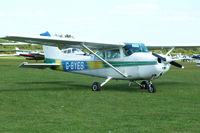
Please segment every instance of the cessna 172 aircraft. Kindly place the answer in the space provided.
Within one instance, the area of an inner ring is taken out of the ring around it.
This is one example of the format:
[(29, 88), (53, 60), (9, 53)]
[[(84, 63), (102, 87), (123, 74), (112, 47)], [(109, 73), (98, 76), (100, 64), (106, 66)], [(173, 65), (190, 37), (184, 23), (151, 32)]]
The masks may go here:
[[(57, 70), (82, 74), (106, 78), (106, 79), (103, 83), (95, 82), (92, 85), (91, 89), (94, 91), (100, 91), (102, 86), (112, 79), (130, 80), (129, 86), (133, 82), (137, 83), (140, 87), (146, 89), (151, 93), (155, 93), (156, 89), (152, 83), (153, 80), (160, 77), (169, 70), (171, 65), (181, 68), (185, 68), (174, 60), (169, 56), (170, 52), (176, 47), (199, 47), (199, 44), (187, 45), (156, 44), (146, 44), (146, 46), (142, 43), (110, 43), (91, 41), (84, 41), (72, 39), (65, 38), (51, 37), (49, 33), (46, 34), (39, 34), (43, 36), (29, 36), (13, 35), (7, 36), (0, 38), (3, 39), (34, 44), (39, 44), (43, 45), (44, 54), (45, 58), (45, 63), (31, 64), (25, 62), (20, 65), (20, 67), (29, 68), (38, 68), (42, 69), (48, 67), (54, 70)], [(90, 55), (86, 54), (65, 54), (58, 48), (84, 48), (90, 52)], [(148, 51), (147, 47), (153, 48), (162, 47), (167, 47), (172, 49), (164, 55), (153, 53)], [(140, 83), (136, 80), (145, 80)], [(96, 53), (93, 49), (99, 50)]]

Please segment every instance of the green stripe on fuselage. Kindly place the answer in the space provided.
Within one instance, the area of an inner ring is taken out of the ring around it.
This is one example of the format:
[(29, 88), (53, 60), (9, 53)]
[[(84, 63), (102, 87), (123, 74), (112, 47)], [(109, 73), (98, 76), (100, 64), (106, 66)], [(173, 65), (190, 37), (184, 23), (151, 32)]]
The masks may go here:
[[(125, 61), (123, 62), (108, 62), (111, 64), (115, 67), (129, 66), (133, 66), (146, 65), (155, 65), (158, 63), (156, 61), (152, 61), (140, 62), (133, 62)], [(103, 63), (104, 67), (110, 67), (105, 63)]]
[[(123, 62), (121, 61), (115, 62), (117, 61), (113, 61), (109, 62), (109, 63), (116, 67), (125, 66), (130, 66), (145, 65), (155, 65), (158, 63), (155, 61), (140, 61), (136, 62), (124, 61)], [(56, 60), (55, 59), (51, 59), (45, 58), (45, 63), (56, 63)], [(107, 64), (103, 62), (104, 67), (109, 67)]]
[[(139, 61), (135, 62), (127, 61), (110, 61), (112, 62), (108, 62), (115, 67), (120, 67), (135, 66), (150, 65), (156, 65), (157, 63), (157, 61)], [(86, 66), (84, 67), (88, 69), (93, 69), (106, 68), (111, 67), (105, 63), (101, 61), (83, 61), (81, 62), (85, 62)], [(59, 61), (61, 60), (50, 59), (46, 58), (45, 61), (45, 63), (58, 63), (58, 60), (62, 65), (63, 68), (65, 63), (65, 62), (69, 62), (67, 60)], [(94, 65), (96, 63), (100, 63), (102, 67), (96, 67), (90, 65)], [(76, 61), (69, 61), (72, 62), (78, 62)]]

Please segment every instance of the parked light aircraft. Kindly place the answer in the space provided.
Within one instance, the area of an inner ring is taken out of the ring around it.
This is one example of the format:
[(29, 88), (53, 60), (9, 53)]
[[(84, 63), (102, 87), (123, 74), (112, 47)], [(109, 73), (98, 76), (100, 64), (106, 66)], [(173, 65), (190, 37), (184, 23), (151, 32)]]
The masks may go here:
[(30, 60), (44, 60), (44, 53), (42, 51), (30, 50), (22, 50), (17, 47), (16, 46), (15, 50), (0, 50), (0, 52), (13, 52), (9, 54), (0, 54), (0, 57), (15, 56), (19, 56), (28, 57), (25, 59)]
[(200, 54), (192, 56), (192, 58), (196, 59), (200, 59)]
[[(5, 54), (0, 54), (0, 58), (1, 57), (14, 56), (21, 56), (26, 57), (27, 60), (44, 60), (44, 55), (43, 51), (29, 50), (22, 50), (17, 47), (16, 46), (15, 50), (0, 50), (0, 53), (3, 52), (5, 53), (6, 52), (13, 52), (15, 53)], [(83, 55), (88, 54), (84, 52), (77, 48), (68, 48), (66, 49), (62, 49), (61, 52), (63, 52), (65, 54), (70, 54), (68, 55), (72, 54)]]
[(187, 55), (183, 55), (180, 53), (172, 53), (176, 55), (171, 58), (176, 59), (178, 59), (182, 61), (183, 62), (191, 62), (195, 59), (191, 57), (193, 56)]
[(196, 59), (196, 63), (199, 68), (200, 66), (200, 54), (192, 56), (193, 59)]
[[(106, 78), (106, 79), (103, 83), (95, 82), (92, 85), (91, 89), (94, 91), (100, 91), (102, 86), (112, 79), (130, 80), (129, 86), (133, 82), (137, 83), (140, 87), (146, 89), (151, 93), (156, 92), (156, 89), (152, 83), (153, 80), (159, 78), (170, 69), (170, 66), (173, 65), (180, 68), (185, 68), (169, 56), (170, 52), (176, 47), (199, 47), (199, 44), (188, 45), (184, 44), (179, 45), (165, 44), (146, 44), (146, 46), (142, 43), (110, 43), (91, 41), (84, 41), (72, 39), (65, 38), (51, 37), (48, 32), (48, 35), (44, 34), (41, 36), (29, 36), (13, 35), (2, 37), (3, 39), (22, 42), (35, 44), (39, 44), (43, 45), (44, 54), (45, 58), (45, 63), (30, 64), (26, 62), (22, 63), (19, 67), (30, 68), (41, 68), (41, 69), (49, 67), (54, 70), (57, 70), (82, 74)], [(76, 54), (65, 54), (58, 48), (84, 48), (90, 52), (90, 55), (86, 54), (82, 55)], [(160, 47), (164, 47), (171, 48), (165, 55), (161, 54), (153, 53), (148, 51), (147, 47), (154, 48)], [(140, 83), (136, 80), (145, 80)], [(95, 53), (93, 49), (99, 50)]]
[(14, 42), (10, 43), (0, 43), (0, 45), (27, 45), (29, 43), (17, 42)]

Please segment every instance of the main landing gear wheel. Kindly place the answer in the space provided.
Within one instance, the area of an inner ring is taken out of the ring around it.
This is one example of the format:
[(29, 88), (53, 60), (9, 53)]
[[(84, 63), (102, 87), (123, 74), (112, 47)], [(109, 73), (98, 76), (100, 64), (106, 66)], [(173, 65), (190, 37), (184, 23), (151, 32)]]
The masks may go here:
[(141, 84), (140, 88), (141, 86), (141, 89), (148, 89), (148, 85), (147, 81), (142, 81)]
[(99, 82), (94, 82), (92, 85), (91, 89), (93, 90), (91, 91), (100, 91), (101, 90), (101, 86), (100, 86)]
[(156, 89), (153, 84), (150, 84), (146, 87), (148, 87), (148, 92), (151, 93), (155, 93), (156, 91)]

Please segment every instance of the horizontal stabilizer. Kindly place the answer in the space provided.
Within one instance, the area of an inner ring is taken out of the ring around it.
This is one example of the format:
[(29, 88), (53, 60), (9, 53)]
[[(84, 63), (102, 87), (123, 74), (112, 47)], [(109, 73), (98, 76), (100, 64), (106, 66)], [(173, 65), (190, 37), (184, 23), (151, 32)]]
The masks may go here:
[(33, 63), (29, 64), (28, 62), (23, 62), (23, 63), (19, 65), (19, 67), (26, 68), (32, 68), (43, 69), (57, 66), (60, 66), (60, 64), (56, 63), (39, 63), (31, 64)]

